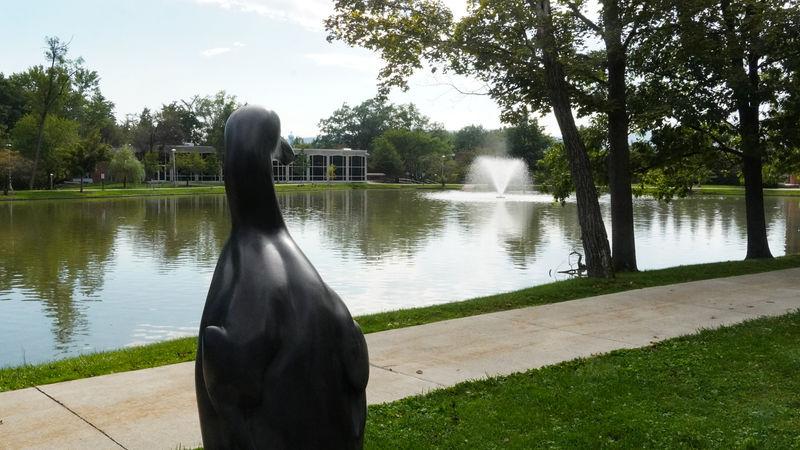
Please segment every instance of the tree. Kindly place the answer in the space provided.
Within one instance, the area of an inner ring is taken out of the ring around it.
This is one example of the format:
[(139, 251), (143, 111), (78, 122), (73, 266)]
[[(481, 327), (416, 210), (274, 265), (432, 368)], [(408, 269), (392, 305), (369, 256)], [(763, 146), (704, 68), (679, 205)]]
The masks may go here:
[(514, 126), (510, 127), (505, 130), (505, 137), (509, 156), (522, 158), (526, 163), (530, 171), (534, 170), (538, 161), (542, 159), (546, 149), (555, 144), (555, 140), (550, 136), (544, 133), (543, 129), (535, 119), (528, 119), (526, 118)]
[(781, 100), (792, 97), (798, 70), (798, 46), (800, 42), (800, 5), (797, 1), (767, 0), (758, 2), (721, 0), (695, 0), (680, 2), (654, 0), (648, 4), (653, 10), (652, 32), (643, 37), (640, 51), (635, 60), (639, 73), (644, 75), (646, 92), (650, 103), (664, 105), (662, 114), (652, 119), (652, 126), (656, 128), (680, 126), (710, 140), (718, 155), (728, 155), (739, 160), (744, 180), (747, 224), (747, 259), (772, 257), (768, 244), (763, 197), (763, 167), (765, 159), (769, 158), (765, 124), (781, 116)]
[(157, 152), (151, 150), (143, 152), (142, 162), (145, 173), (145, 177), (152, 179), (158, 172), (161, 161)]
[(20, 118), (30, 111), (26, 103), (25, 92), (19, 84), (17, 80), (7, 77), (0, 73), (0, 129), (7, 130), (11, 130)]
[(380, 72), (382, 91), (394, 86), (407, 87), (406, 80), (424, 61), (457, 73), (476, 76), (486, 83), (489, 93), (504, 110), (503, 119), (527, 118), (530, 110), (546, 111), (552, 109), (558, 121), (575, 184), (582, 240), (587, 262), (587, 271), (590, 276), (607, 277), (613, 276), (610, 250), (585, 147), (579, 136), (572, 111), (572, 96), (575, 91), (567, 81), (563, 57), (566, 61), (573, 55), (571, 31), (561, 23), (562, 14), (554, 16), (548, 0), (531, 1), (527, 5), (512, 0), (472, 3), (467, 15), (455, 23), (451, 12), (439, 2), (430, 0), (401, 1), (369, 0), (336, 0), (334, 14), (325, 21), (330, 40), (341, 39), (348, 43), (379, 51), (387, 65)]
[(39, 131), (38, 116), (32, 113), (22, 117), (11, 131), (11, 137), (14, 148), (18, 149), (22, 155), (31, 161), (30, 167), (36, 154), (37, 144), (39, 151), (39, 168), (44, 170), (39, 172), (38, 185), (46, 185), (50, 172), (57, 179), (63, 179), (70, 175), (68, 168), (69, 155), (72, 150), (80, 141), (79, 131), (79, 124), (73, 120), (66, 119), (56, 115), (48, 115), (43, 128)]
[(566, 199), (574, 190), (574, 186), (570, 172), (569, 163), (563, 143), (558, 142), (544, 151), (543, 157), (538, 163), (536, 169), (536, 180), (540, 185), (543, 192), (550, 193), (563, 205)]
[(162, 152), (165, 145), (174, 144), (180, 144), (189, 141), (196, 131), (197, 121), (193, 114), (175, 102), (163, 106), (155, 118), (156, 126), (155, 124), (154, 138), (156, 145), (160, 145)]
[[(556, 142), (544, 152), (542, 159), (538, 161), (535, 167), (535, 178), (541, 184), (543, 191), (551, 193), (556, 201), (565, 204), (565, 200), (575, 191), (575, 187), (570, 169), (569, 158), (562, 142)], [(601, 187), (608, 186), (608, 175), (605, 163), (608, 153), (605, 128), (601, 127), (596, 122), (589, 126), (580, 127), (578, 131), (587, 148), (587, 152), (592, 170), (592, 175), (595, 185)]]
[(310, 159), (306, 152), (304, 148), (300, 147), (296, 147), (292, 147), (297, 150), (297, 154), (293, 163), (293, 173), (295, 178), (306, 179), (306, 174), (310, 165)]
[(580, 137), (572, 112), (572, 106), (564, 67), (559, 58), (559, 43), (556, 39), (556, 30), (553, 22), (549, 0), (538, 0), (533, 7), (536, 18), (536, 41), (541, 50), (541, 59), (549, 101), (562, 133), (563, 142), (570, 162), (570, 169), (575, 187), (582, 242), (586, 254), (588, 275), (608, 277), (614, 276), (610, 249), (598, 202), (596, 189), (592, 175), (588, 154), (583, 141)]
[(396, 180), (403, 175), (403, 162), (396, 148), (387, 140), (376, 139), (369, 161), (372, 171), (383, 173), (387, 176)]
[(148, 108), (144, 108), (132, 128), (132, 133), (131, 140), (134, 147), (140, 152), (144, 153), (151, 152), (155, 149), (156, 139), (156, 126), (155, 121), (149, 109)]
[(141, 162), (136, 159), (133, 148), (129, 145), (125, 145), (116, 152), (111, 158), (109, 166), (109, 170), (114, 179), (123, 181), (123, 188), (127, 188), (127, 181), (140, 182), (144, 179), (144, 167)]
[(195, 96), (188, 101), (183, 101), (186, 109), (192, 112), (198, 123), (196, 137), (198, 142), (215, 147), (220, 158), (224, 157), (225, 151), (225, 146), (224, 133), (225, 125), (230, 115), (241, 106), (236, 97), (228, 94), (224, 90), (218, 92), (214, 95), (205, 97)]
[(575, 44), (573, 51), (579, 51), (580, 47), (591, 49), (593, 45), (585, 45), (586, 40), (593, 41), (599, 40), (604, 46), (603, 51), (589, 51), (578, 53), (570, 61), (575, 80), (571, 83), (571, 87), (578, 90), (577, 97), (581, 107), (590, 112), (604, 114), (607, 136), (607, 155), (606, 162), (609, 191), (611, 196), (612, 246), (612, 261), (615, 270), (637, 271), (634, 235), (629, 136), (630, 132), (629, 118), (630, 114), (629, 106), (630, 78), (627, 67), (630, 49), (636, 38), (646, 27), (648, 17), (640, 2), (631, 2), (620, 0), (600, 0), (599, 19), (593, 22), (582, 10), (583, 0), (563, 0), (572, 19), (568, 24), (583, 41)]
[(192, 152), (193, 153), (179, 153), (175, 155), (176, 161), (175, 160), (176, 169), (186, 177), (186, 185), (188, 188), (191, 175), (203, 173), (206, 169), (206, 164), (200, 154)]
[(102, 141), (110, 145), (114, 145), (118, 146), (122, 144), (123, 138), (121, 131), (117, 124), (114, 115), (114, 104), (103, 96), (98, 87), (83, 104), (81, 116), (79, 122), (81, 125), (81, 134), (85, 137), (91, 136), (93, 133), (98, 132)]
[(660, 201), (669, 202), (675, 197), (682, 198), (691, 193), (694, 186), (712, 178), (713, 170), (725, 171), (729, 165), (724, 158), (720, 159), (714, 147), (714, 143), (707, 137), (681, 126), (664, 126), (653, 131), (649, 139), (636, 141), (632, 145), (632, 166), (639, 177), (639, 187), (634, 190), (638, 195), (649, 194)]
[(204, 160), (204, 164), (203, 173), (210, 175), (216, 176), (221, 178), (222, 165), (220, 159), (216, 153), (212, 153)]
[[(385, 132), (375, 139), (373, 146), (374, 151), (377, 155), (377, 160), (373, 162), (373, 168), (389, 175), (397, 174), (395, 166), (398, 159), (401, 164), (401, 175), (405, 174), (409, 177), (416, 180), (424, 180), (436, 171), (432, 166), (439, 163), (438, 159), (443, 155), (449, 153), (451, 148), (449, 142), (434, 134), (420, 130), (415, 131), (400, 129), (393, 129)], [(382, 167), (378, 164), (388, 164)]]
[(47, 47), (45, 54), (47, 61), (47, 66), (37, 66), (30, 69), (27, 78), (29, 83), (27, 88), (31, 104), (37, 115), (37, 135), (34, 150), (32, 167), (29, 184), (29, 188), (33, 190), (41, 154), (45, 126), (48, 116), (59, 101), (63, 99), (69, 88), (72, 78), (82, 61), (81, 58), (74, 62), (67, 59), (69, 44), (61, 41), (58, 37), (50, 37), (46, 39)]
[(387, 102), (383, 97), (369, 99), (354, 107), (345, 104), (334, 112), (330, 117), (319, 122), (319, 126), (321, 131), (314, 144), (318, 147), (365, 149), (369, 150), (374, 139), (389, 129), (428, 130), (436, 128), (436, 124), (431, 124), (428, 118), (422, 115), (413, 104), (403, 105), (394, 105)]
[(3, 189), (3, 195), (9, 195), (9, 193), (13, 188), (12, 183), (13, 178), (20, 176), (29, 169), (30, 161), (24, 158), (19, 152), (14, 150), (10, 147), (0, 149), (0, 179), (2, 179)]
[(329, 183), (334, 179), (335, 179), (337, 167), (333, 164), (329, 164), (326, 169), (326, 174), (327, 180)]
[(488, 137), (489, 131), (485, 129), (480, 125), (469, 125), (455, 132), (453, 136), (453, 150), (457, 153), (471, 152), (484, 146)]
[(72, 147), (68, 157), (68, 161), (72, 172), (80, 176), (80, 192), (83, 192), (84, 182), (84, 178), (99, 162), (107, 160), (108, 155), (111, 147), (101, 141), (100, 131), (96, 131), (88, 137), (83, 139)]

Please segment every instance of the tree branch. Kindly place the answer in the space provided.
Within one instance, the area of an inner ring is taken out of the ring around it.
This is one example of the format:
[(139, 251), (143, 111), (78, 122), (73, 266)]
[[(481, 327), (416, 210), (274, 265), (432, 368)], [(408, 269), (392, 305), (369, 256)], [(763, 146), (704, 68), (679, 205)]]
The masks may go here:
[(602, 37), (604, 33), (601, 27), (581, 13), (579, 7), (575, 4), (571, 2), (565, 2), (575, 16), (583, 22), (587, 26), (600, 36)]
[[(475, 90), (473, 91), (463, 90), (458, 87), (453, 83), (448, 81), (449, 82), (445, 82), (426, 84), (420, 86), (428, 86), (432, 87), (441, 86), (448, 86), (456, 91), (460, 94), (464, 95), (483, 96), (487, 96), (491, 95), (490, 92)], [(486, 86), (483, 87), (486, 88)]]
[(721, 151), (740, 157), (744, 156), (742, 152), (734, 149), (730, 147), (726, 144), (718, 137), (709, 131), (697, 126), (693, 125), (686, 125), (690, 128), (707, 136), (715, 142), (720, 147), (718, 147)]

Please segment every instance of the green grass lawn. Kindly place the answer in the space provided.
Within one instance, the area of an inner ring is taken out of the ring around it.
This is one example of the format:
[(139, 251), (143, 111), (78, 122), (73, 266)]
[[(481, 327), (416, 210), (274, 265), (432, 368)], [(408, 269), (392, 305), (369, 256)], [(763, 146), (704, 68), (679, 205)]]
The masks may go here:
[(369, 408), (365, 447), (381, 449), (460, 448), (746, 448), (800, 449), (800, 312), (781, 317), (755, 320), (735, 326), (670, 340), (642, 349), (616, 351), (606, 355), (568, 362), (509, 376), (465, 383), (429, 394)]
[[(556, 302), (646, 287), (776, 270), (800, 266), (800, 256), (791, 256), (767, 260), (740, 261), (684, 266), (643, 272), (620, 274), (613, 280), (603, 280), (580, 278), (542, 285), (516, 291), (453, 303), (360, 316), (356, 318), (361, 325), (365, 333), (369, 333), (485, 313)], [(56, 382), (158, 366), (194, 360), (196, 348), (196, 338), (184, 338), (149, 345), (99, 353), (94, 353), (42, 364), (0, 369), (0, 392)]]
[[(148, 186), (142, 184), (130, 185), (123, 189), (121, 183), (106, 185), (105, 189), (95, 186), (85, 188), (81, 193), (77, 187), (63, 188), (48, 190), (16, 191), (8, 196), (0, 195), (0, 201), (41, 200), (68, 199), (87, 199), (102, 198), (183, 195), (224, 194), (226, 189), (221, 185), (193, 185), (188, 187), (181, 185), (174, 187), (168, 184), (164, 185)], [(276, 192), (360, 189), (440, 189), (442, 184), (408, 184), (374, 183), (305, 183), (303, 184), (276, 184)], [(445, 189), (460, 189), (462, 185), (456, 184), (446, 184)]]

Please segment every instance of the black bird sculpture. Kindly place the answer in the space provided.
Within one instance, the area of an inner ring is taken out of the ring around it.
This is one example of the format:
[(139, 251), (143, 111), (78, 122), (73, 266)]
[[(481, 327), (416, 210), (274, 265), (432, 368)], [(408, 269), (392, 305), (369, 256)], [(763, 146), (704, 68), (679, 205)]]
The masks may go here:
[(209, 290), (200, 326), (195, 375), (197, 400), (204, 447), (210, 449), (362, 449), (366, 414), (365, 390), (369, 374), (367, 346), (362, 332), (337, 294), (329, 288), (291, 237), (282, 218), (275, 192), (272, 174), (272, 156), (287, 165), (294, 157), (292, 147), (280, 137), (280, 120), (274, 112), (255, 106), (245, 106), (232, 113), (225, 126), (225, 185), (232, 222), (231, 234), (218, 261)]

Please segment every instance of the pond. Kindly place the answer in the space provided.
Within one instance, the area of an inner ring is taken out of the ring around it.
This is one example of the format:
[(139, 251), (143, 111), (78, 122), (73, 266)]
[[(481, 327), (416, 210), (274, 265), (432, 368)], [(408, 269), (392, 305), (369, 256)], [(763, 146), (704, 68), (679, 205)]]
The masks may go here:
[[(214, 265), (230, 229), (224, 195), (205, 195), (82, 201), (0, 202), (0, 367), (56, 359), (84, 352), (106, 350), (195, 334)], [(512, 290), (558, 279), (555, 273), (575, 263), (569, 252), (580, 249), (575, 203), (553, 204), (547, 195), (530, 195), (526, 202), (497, 199), (478, 201), (431, 192), (403, 190), (343, 190), (335, 191), (280, 193), (279, 197), (290, 232), (323, 277), (345, 301), (354, 315), (458, 300)], [(743, 197), (698, 197), (663, 204), (647, 199), (635, 200), (635, 223), (639, 264), (642, 269), (743, 258), (745, 251), (745, 217)], [(800, 252), (800, 198), (765, 198), (770, 246), (775, 255)], [(608, 197), (600, 199), (607, 215)]]

